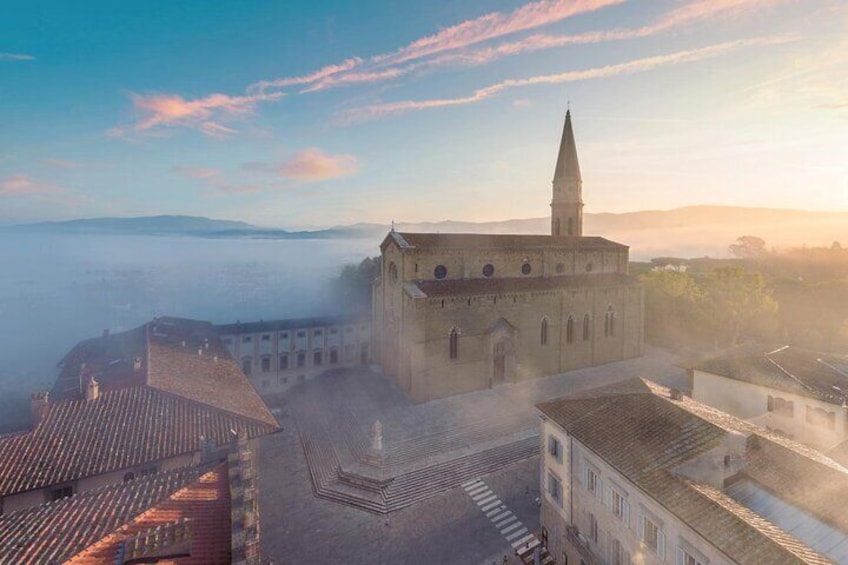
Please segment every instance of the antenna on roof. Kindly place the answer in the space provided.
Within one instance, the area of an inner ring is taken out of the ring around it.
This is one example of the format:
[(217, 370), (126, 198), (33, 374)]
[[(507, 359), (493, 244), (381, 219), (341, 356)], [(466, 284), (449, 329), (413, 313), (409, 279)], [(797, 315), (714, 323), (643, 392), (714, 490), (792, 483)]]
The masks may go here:
[(395, 223), (393, 219), (391, 222), (391, 232), (395, 232)]

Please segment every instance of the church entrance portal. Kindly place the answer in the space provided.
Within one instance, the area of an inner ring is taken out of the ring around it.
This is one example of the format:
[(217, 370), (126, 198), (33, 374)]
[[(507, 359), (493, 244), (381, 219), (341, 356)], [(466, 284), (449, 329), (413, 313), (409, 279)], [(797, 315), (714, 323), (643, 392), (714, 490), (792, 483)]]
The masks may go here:
[(497, 385), (505, 382), (506, 378), (507, 360), (506, 342), (499, 342), (494, 346), (493, 365), (493, 384)]

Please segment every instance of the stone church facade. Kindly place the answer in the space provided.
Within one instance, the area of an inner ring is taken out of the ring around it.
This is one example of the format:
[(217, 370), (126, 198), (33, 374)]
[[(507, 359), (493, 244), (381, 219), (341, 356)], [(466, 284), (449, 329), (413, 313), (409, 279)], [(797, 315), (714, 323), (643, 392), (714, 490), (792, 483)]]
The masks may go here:
[(406, 233), (391, 231), (381, 244), (382, 272), (373, 289), (373, 354), (384, 374), (414, 401), (424, 401), (488, 387), (502, 383), (524, 380), (643, 355), (644, 291), (636, 279), (628, 274), (628, 247), (603, 238), (582, 236), (582, 181), (569, 111), (566, 116), (554, 178), (550, 235), (505, 235)]

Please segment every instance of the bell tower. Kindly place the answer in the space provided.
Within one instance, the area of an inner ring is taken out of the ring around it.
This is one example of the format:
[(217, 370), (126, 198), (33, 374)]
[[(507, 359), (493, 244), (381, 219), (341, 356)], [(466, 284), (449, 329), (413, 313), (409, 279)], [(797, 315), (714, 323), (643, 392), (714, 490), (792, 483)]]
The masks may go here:
[(553, 196), (551, 204), (552, 213), (551, 220), (551, 236), (582, 236), (583, 203), (582, 196), (582, 182), (577, 155), (569, 108), (566, 115), (553, 181)]

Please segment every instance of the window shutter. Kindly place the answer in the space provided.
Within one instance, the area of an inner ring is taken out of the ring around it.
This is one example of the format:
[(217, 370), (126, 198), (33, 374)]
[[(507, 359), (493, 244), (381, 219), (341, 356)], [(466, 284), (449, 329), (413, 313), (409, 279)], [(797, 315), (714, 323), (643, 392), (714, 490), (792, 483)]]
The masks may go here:
[(623, 521), (626, 526), (630, 527), (630, 507), (628, 502), (623, 501), (622, 505), (623, 517)]
[(683, 549), (678, 547), (677, 550), (677, 565), (685, 565), (686, 559), (685, 553)]
[(637, 520), (637, 534), (640, 541), (644, 541), (645, 537), (645, 526), (644, 522), (645, 518), (644, 513), (639, 509)]
[(602, 492), (604, 505), (608, 508), (611, 508), (612, 500), (612, 494), (611, 487), (606, 487)]
[(624, 558), (623, 562), (628, 565), (632, 564), (631, 563), (631, 556), (630, 552), (626, 551), (624, 553)]
[(658, 555), (660, 559), (664, 559), (665, 555), (665, 535), (663, 531), (659, 529), (657, 536), (658, 545), (657, 550)]
[(588, 468), (585, 463), (581, 463), (582, 467), (579, 473), (581, 483), (584, 489), (588, 489)]

